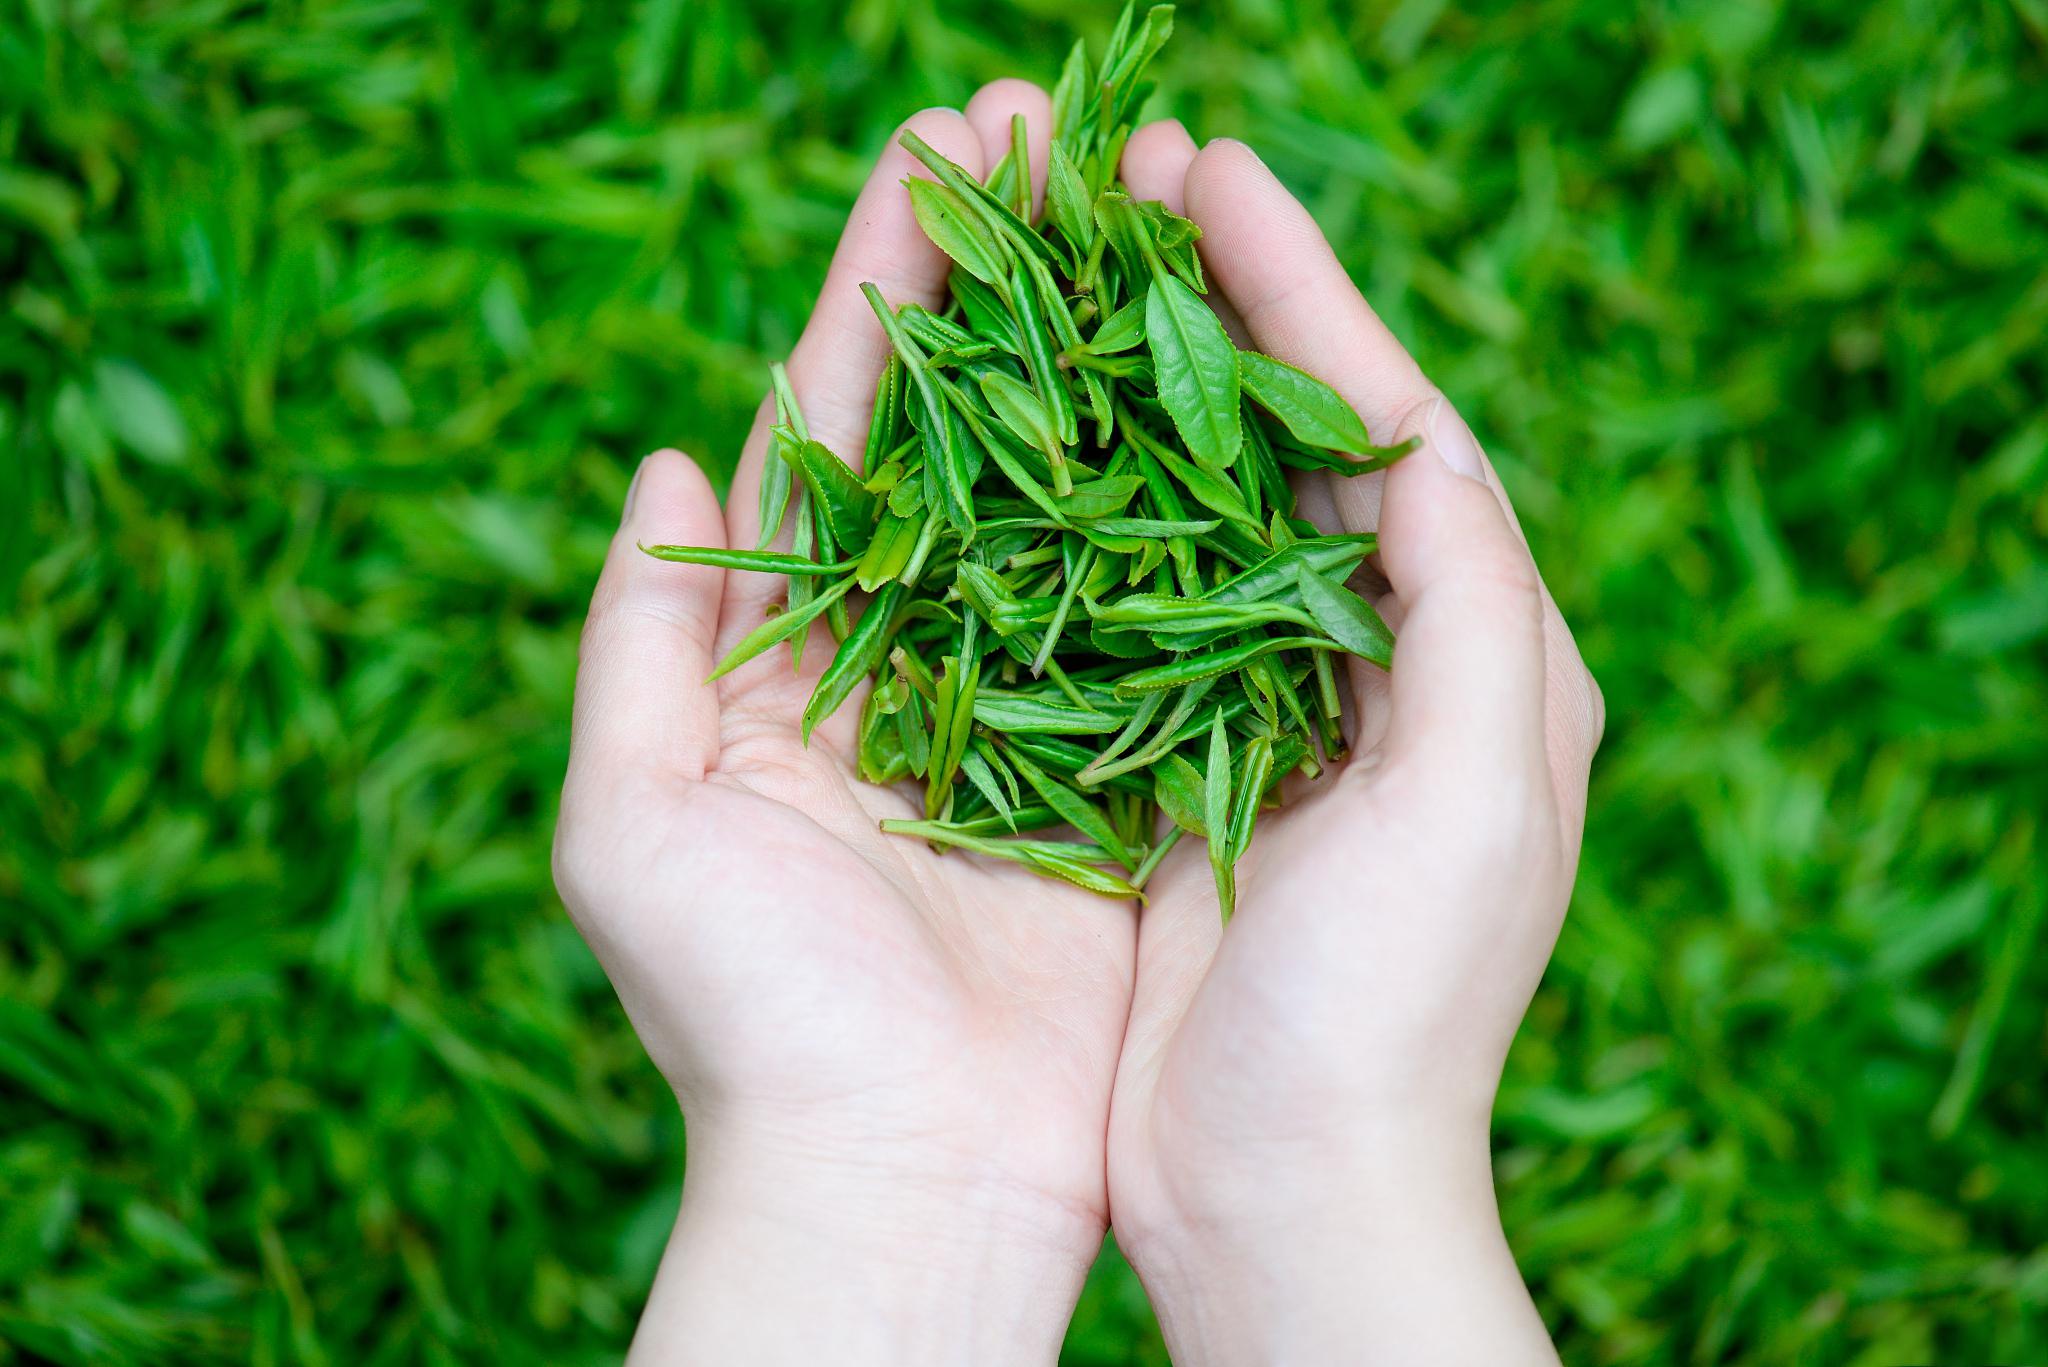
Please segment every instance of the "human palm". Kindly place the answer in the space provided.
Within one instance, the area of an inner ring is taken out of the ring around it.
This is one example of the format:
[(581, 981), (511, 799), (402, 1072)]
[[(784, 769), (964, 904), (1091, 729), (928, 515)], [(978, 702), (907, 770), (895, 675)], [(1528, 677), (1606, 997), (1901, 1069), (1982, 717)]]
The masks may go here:
[(784, 660), (761, 660), (719, 684), (718, 748), (702, 775), (653, 785), (624, 811), (587, 901), (606, 907), (594, 935), (639, 1029), (695, 1120), (745, 1131), (752, 1143), (841, 1146), (928, 1171), (999, 1178), (1105, 1222), (1100, 1134), (1128, 999), (1135, 936), (1129, 908), (1008, 866), (994, 866), (878, 830), (881, 818), (914, 815), (907, 797), (863, 782), (851, 764), (850, 717), (834, 718), (804, 746), (794, 724), (818, 665), (792, 677)]
[[(911, 1172), (935, 1186), (994, 1185), (1059, 1213), (1091, 1248), (1107, 1219), (1101, 1135), (1134, 972), (1135, 920), (1130, 905), (879, 830), (882, 818), (920, 815), (904, 794), (863, 782), (853, 760), (858, 694), (803, 742), (797, 722), (832, 648), (820, 630), (795, 671), (780, 649), (706, 685), (714, 661), (765, 616), (781, 585), (761, 577), (654, 561), (636, 543), (755, 544), (760, 529), (753, 507), (768, 438), (764, 411), (740, 463), (726, 512), (692, 462), (668, 451), (643, 464), (592, 606), (556, 860), (565, 900), (606, 966), (639, 1033), (677, 1091), (692, 1125), (693, 1158), (709, 1146), (843, 1162), (849, 1170)], [(892, 300), (938, 301), (946, 263), (918, 229), (900, 185), (909, 157), (892, 146), (856, 206), (813, 317), (787, 367), (813, 434), (839, 453), (859, 452), (884, 351), (857, 285), (874, 279)], [(922, 136), (971, 169), (987, 164), (979, 130), (1001, 149), (1016, 96), (997, 86), (967, 116), (933, 111), (910, 122)], [(1043, 95), (1023, 86), (1025, 111), (1043, 134)]]
[[(714, 662), (769, 611), (778, 581), (643, 557), (635, 543), (757, 544), (756, 494), (768, 442), (765, 404), (723, 510), (699, 470), (674, 451), (644, 462), (586, 627), (570, 772), (557, 844), (557, 881), (691, 1121), (691, 1175), (743, 1166), (756, 1172), (737, 1229), (757, 1228), (761, 1196), (791, 1171), (826, 1172), (825, 1204), (862, 1189), (917, 1196), (929, 1221), (980, 1211), (980, 1257), (1028, 1232), (1057, 1271), (1014, 1270), (1070, 1302), (1104, 1224), (1113, 1219), (1185, 1361), (1204, 1343), (1232, 1361), (1227, 1332), (1188, 1338), (1190, 1318), (1223, 1301), (1175, 1274), (1205, 1257), (1232, 1278), (1282, 1275), (1256, 1236), (1293, 1253), (1368, 1136), (1476, 1133), (1483, 1185), (1486, 1116), (1502, 1058), (1556, 935), (1573, 871), (1600, 702), (1474, 442), (1345, 278), (1304, 212), (1241, 145), (1197, 150), (1175, 123), (1135, 134), (1122, 166), (1132, 190), (1199, 221), (1221, 311), (1239, 340), (1328, 378), (1382, 440), (1421, 435), (1429, 450), (1377, 478), (1306, 484), (1302, 511), (1323, 526), (1383, 533), (1386, 613), (1401, 633), (1392, 677), (1354, 665), (1351, 756), (1267, 814), (1240, 868), (1237, 918), (1224, 936), (1204, 851), (1190, 841), (1160, 865), (1139, 908), (879, 830), (885, 817), (919, 815), (905, 793), (864, 783), (853, 760), (858, 694), (803, 743), (797, 724), (830, 648), (820, 633), (795, 672), (779, 650), (705, 686)], [(919, 231), (899, 182), (912, 163), (892, 146), (861, 195), (789, 374), (813, 435), (841, 454), (859, 452), (887, 347), (856, 287), (872, 279), (892, 303), (940, 301), (947, 262)], [(909, 126), (968, 170), (981, 171), (1007, 148), (1010, 113), (1026, 115), (1041, 187), (1048, 99), (1032, 86), (1003, 81), (958, 114), (928, 110)], [(1446, 1255), (1472, 1279), (1506, 1272), (1512, 1337), (1543, 1343), (1497, 1231)], [(676, 1294), (662, 1339), (695, 1341), (711, 1310)], [(708, 1238), (675, 1285), (708, 1285), (720, 1260)], [(1058, 1320), (987, 1341), (1056, 1346)]]
[(1262, 819), (1258, 839), (1239, 869), (1239, 905), (1226, 934), (1218, 927), (1209, 870), (1200, 850), (1177, 854), (1158, 873), (1142, 934), (1137, 993), (1112, 1111), (1110, 1137), (1112, 1210), (1121, 1235), (1135, 1248), (1159, 1231), (1285, 1211), (1284, 1188), (1302, 1178), (1324, 1189), (1352, 1151), (1388, 1127), (1484, 1126), (1499, 1068), (1563, 914), (1562, 890), (1541, 892), (1543, 904), (1524, 917), (1461, 916), (1457, 907), (1517, 908), (1529, 891), (1503, 880), (1501, 869), (1513, 862), (1532, 883), (1557, 885), (1539, 870), (1557, 844), (1542, 837), (1556, 826), (1539, 807), (1522, 833), (1501, 837), (1476, 829), (1470, 841), (1450, 831), (1425, 779), (1375, 750), (1360, 753)]

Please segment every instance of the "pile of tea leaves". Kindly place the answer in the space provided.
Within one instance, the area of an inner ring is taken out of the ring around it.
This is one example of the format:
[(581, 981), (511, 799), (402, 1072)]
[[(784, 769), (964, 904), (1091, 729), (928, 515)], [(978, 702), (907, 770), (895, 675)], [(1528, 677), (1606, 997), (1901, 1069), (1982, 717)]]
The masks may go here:
[(1044, 212), (1036, 223), (1023, 119), (1014, 120), (1012, 148), (982, 183), (909, 132), (902, 142), (933, 174), (907, 181), (918, 223), (953, 262), (948, 308), (890, 307), (871, 283), (863, 288), (892, 344), (860, 469), (811, 438), (785, 373), (774, 370), (777, 417), (760, 492), (760, 550), (648, 546), (661, 559), (788, 575), (788, 602), (730, 651), (714, 678), (786, 641), (799, 659), (813, 622), (824, 621), (839, 644), (800, 720), (804, 737), (870, 679), (857, 741), (860, 773), (875, 784), (923, 781), (925, 819), (885, 821), (887, 830), (1026, 866), (1110, 896), (1134, 897), (1183, 833), (1206, 839), (1223, 914), (1234, 905), (1234, 872), (1261, 810), (1292, 771), (1315, 775), (1344, 753), (1339, 654), (1389, 664), (1393, 637), (1373, 607), (1344, 583), (1376, 546), (1372, 535), (1326, 535), (1295, 515), (1289, 470), (1355, 475), (1385, 467), (1408, 447), (1376, 448), (1351, 407), (1325, 383), (1276, 359), (1237, 348), (1207, 302), (1197, 225), (1156, 202), (1135, 202), (1115, 174), (1148, 86), (1143, 74), (1172, 31), (1172, 6), (1157, 6), (1138, 21), (1127, 7), (1098, 65), (1077, 42), (1057, 83)]

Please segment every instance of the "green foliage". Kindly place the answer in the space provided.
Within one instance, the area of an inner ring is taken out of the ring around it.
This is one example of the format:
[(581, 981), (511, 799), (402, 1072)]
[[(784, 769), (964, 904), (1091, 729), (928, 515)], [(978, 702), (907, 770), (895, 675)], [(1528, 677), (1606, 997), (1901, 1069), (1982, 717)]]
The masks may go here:
[[(0, 1360), (613, 1361), (650, 1275), (674, 1204), (681, 1122), (548, 888), (545, 854), (563, 756), (577, 622), (636, 455), (674, 443), (723, 471), (806, 311), (852, 193), (900, 115), (1018, 71), (1051, 84), (1073, 33), (1054, 7), (559, 0), (505, 7), (337, 0), (274, 7), (0, 0), (0, 1346)], [(2041, 814), (2048, 809), (2048, 273), (2048, 11), (2039, 0), (1484, 4), (1218, 0), (1182, 13), (1154, 109), (1250, 142), (1305, 196), (1371, 298), (1488, 442), (1611, 708), (1579, 898), (1505, 1081), (1497, 1144), (1506, 1223), (1572, 1362), (2016, 1362), (2048, 1359)], [(1163, 1362), (1129, 1272), (1109, 1258), (1094, 1273), (1068, 1345), (1076, 1365)]]
[[(1234, 912), (1234, 871), (1272, 788), (1294, 771), (1316, 778), (1344, 744), (1334, 689), (1317, 689), (1313, 724), (1293, 690), (1320, 669), (1302, 649), (1343, 650), (1388, 667), (1393, 637), (1363, 598), (1314, 571), (1305, 554), (1341, 552), (1360, 538), (1326, 535), (1294, 516), (1295, 496), (1280, 467), (1314, 451), (1313, 469), (1369, 470), (1387, 457), (1340, 394), (1302, 371), (1234, 345), (1216, 312), (1162, 262), (1197, 239), (1200, 229), (1157, 202), (1135, 209), (1111, 162), (1137, 129), (1132, 119), (1053, 126), (1046, 163), (1106, 187), (1090, 209), (1077, 208), (1061, 281), (1034, 260), (1057, 251), (1033, 218), (1027, 115), (1011, 115), (1011, 150), (981, 182), (906, 130), (899, 141), (940, 178), (904, 181), (918, 223), (960, 274), (953, 301), (938, 312), (911, 302), (892, 308), (872, 281), (860, 286), (894, 352), (882, 370), (860, 474), (817, 440), (795, 441), (806, 425), (782, 367), (772, 368), (778, 457), (799, 468), (810, 505), (797, 511), (794, 554), (666, 545), (640, 547), (662, 559), (787, 574), (782, 615), (751, 631), (711, 674), (726, 674), (770, 644), (803, 628), (812, 575), (844, 575), (837, 590), (895, 579), (841, 638), (803, 713), (803, 737), (872, 673), (854, 750), (857, 770), (879, 784), (925, 778), (924, 821), (882, 821), (883, 829), (989, 855), (988, 819), (1015, 822), (993, 779), (1021, 777), (1063, 823), (1085, 838), (1048, 861), (1035, 840), (995, 855), (1117, 897), (1136, 896), (1170, 844), (1198, 825), (1209, 843), (1221, 916)], [(1093, 783), (1161, 704), (1123, 703), (1181, 686), (1183, 702), (1214, 692), (1208, 785), (1221, 788), (1229, 817), (1162, 830), (1160, 808)], [(1094, 734), (1122, 733), (1098, 752), (1073, 743), (1049, 774), (999, 730), (974, 737), (975, 701), (985, 679), (1059, 708), (1103, 714)], [(1142, 293), (1152, 367), (1127, 378), (1113, 410), (1095, 373), (1054, 363), (1092, 352), (1098, 324), (1120, 346), (1119, 309), (1138, 310)], [(1097, 66), (1101, 91), (1140, 90), (1146, 61), (1171, 30), (1171, 6), (1155, 5), (1132, 33), (1128, 9)], [(1172, 594), (1177, 577), (1218, 592), (1266, 583), (1268, 600), (1234, 605), (1220, 631), (1192, 637), (1180, 630), (1219, 610), (1206, 599)], [(1244, 445), (1244, 496), (1275, 492), (1270, 531), (1216, 474)], [(1235, 513), (1242, 527), (1184, 520), (1174, 471), (1188, 495)], [(1323, 632), (1322, 638), (1260, 636), (1274, 617)], [(947, 516), (913, 531), (908, 515), (941, 496)], [(764, 526), (780, 526), (788, 489), (765, 493)], [(1271, 419), (1241, 410), (1240, 365)], [(928, 734), (908, 699), (933, 678)], [(927, 402), (908, 408), (895, 403), (900, 372)], [(1085, 446), (1074, 409), (1085, 401), (1099, 417)], [(1230, 712), (1250, 737), (1241, 755), (1225, 740)], [(1130, 247), (1105, 265), (1111, 222)], [(977, 638), (986, 621), (1002, 647), (984, 656)], [(987, 773), (963, 773), (970, 737)], [(1250, 637), (1232, 649), (1192, 654), (1230, 636)], [(1024, 465), (1041, 458), (1053, 496)], [(838, 547), (861, 551), (860, 562), (832, 563)], [(1148, 433), (1133, 410), (1162, 409)], [(1131, 880), (1085, 869), (1115, 862)], [(1105, 104), (1135, 112), (1137, 94)], [(1347, 449), (1376, 457), (1352, 466)]]

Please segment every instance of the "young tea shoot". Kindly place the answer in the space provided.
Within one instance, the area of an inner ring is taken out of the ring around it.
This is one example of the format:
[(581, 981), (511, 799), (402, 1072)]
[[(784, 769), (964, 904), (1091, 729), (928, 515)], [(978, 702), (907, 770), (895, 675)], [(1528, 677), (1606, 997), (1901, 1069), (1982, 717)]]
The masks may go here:
[(1386, 467), (1409, 447), (1375, 448), (1355, 411), (1328, 385), (1292, 365), (1235, 347), (1208, 301), (1196, 223), (1129, 194), (1115, 173), (1137, 111), (1151, 91), (1144, 72), (1172, 32), (1171, 5), (1126, 11), (1098, 63), (1077, 42), (1057, 84), (1045, 211), (1033, 222), (1021, 118), (1009, 153), (982, 182), (908, 132), (902, 142), (931, 173), (906, 184), (919, 225), (954, 264), (947, 308), (891, 307), (872, 284), (863, 288), (892, 346), (859, 470), (810, 436), (787, 378), (776, 367), (777, 418), (762, 486), (760, 550), (650, 546), (660, 558), (790, 576), (787, 607), (755, 628), (717, 668), (722, 674), (823, 624), (839, 643), (800, 719), (804, 736), (870, 682), (857, 733), (860, 773), (875, 784), (919, 783), (925, 817), (883, 826), (966, 856), (1007, 860), (1108, 896), (1133, 898), (1183, 834), (1206, 841), (1223, 915), (1235, 902), (1235, 867), (1287, 774), (1318, 774), (1344, 747), (1333, 657), (1350, 653), (1385, 668), (1394, 639), (1375, 609), (1344, 583), (1375, 546), (1371, 535), (1327, 535), (1297, 516), (1289, 471), (1355, 474)]

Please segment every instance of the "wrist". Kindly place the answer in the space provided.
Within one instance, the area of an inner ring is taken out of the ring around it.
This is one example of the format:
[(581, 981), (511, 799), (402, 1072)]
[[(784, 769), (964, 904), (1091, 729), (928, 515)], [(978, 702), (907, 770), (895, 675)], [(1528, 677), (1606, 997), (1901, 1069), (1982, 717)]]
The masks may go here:
[(1324, 1143), (1302, 1145), (1293, 1155), (1261, 1154), (1260, 1173), (1222, 1179), (1197, 1177), (1163, 1183), (1164, 1217), (1118, 1239), (1146, 1286), (1176, 1364), (1286, 1364), (1357, 1360), (1514, 1363), (1556, 1361), (1501, 1230), (1485, 1128), (1461, 1126), (1374, 1134), (1337, 1152)]
[(796, 1154), (767, 1141), (693, 1135), (681, 1209), (635, 1342), (633, 1364), (755, 1362), (1050, 1364), (1056, 1359), (1067, 1322), (1102, 1236), (1100, 1217), (1009, 1185), (997, 1175), (885, 1151), (854, 1157)]

